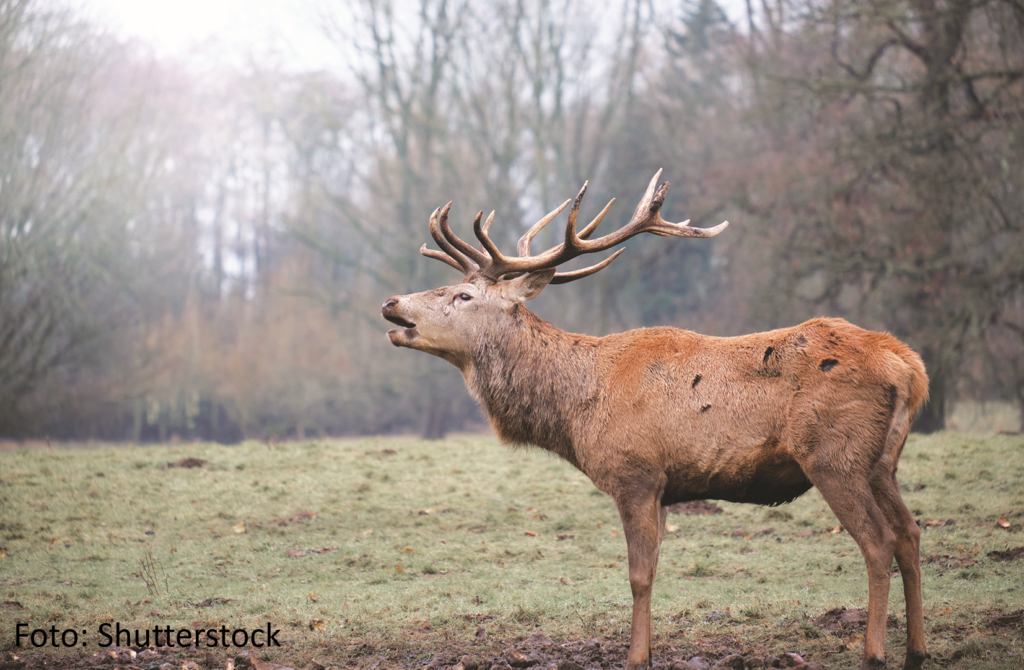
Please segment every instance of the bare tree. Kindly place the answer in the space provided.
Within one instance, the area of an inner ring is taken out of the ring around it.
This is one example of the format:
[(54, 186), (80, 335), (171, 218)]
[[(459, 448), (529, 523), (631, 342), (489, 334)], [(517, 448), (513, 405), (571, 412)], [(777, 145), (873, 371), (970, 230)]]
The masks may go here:
[(759, 47), (758, 73), (765, 83), (758, 107), (768, 139), (761, 168), (786, 177), (788, 184), (769, 179), (745, 193), (743, 203), (748, 213), (774, 222), (763, 229), (762, 246), (777, 249), (770, 262), (784, 272), (761, 302), (782, 319), (788, 295), (798, 294), (809, 304), (849, 313), (900, 333), (921, 351), (931, 376), (931, 400), (916, 424), (921, 431), (941, 429), (965, 361), (976, 357), (983, 331), (997, 321), (1022, 280), (1020, 259), (1024, 250), (1024, 222), (1019, 215), (1022, 166), (1021, 122), (1024, 117), (1024, 28), (1017, 4), (998, 0), (939, 4), (926, 0), (880, 4), (847, 0), (822, 4), (804, 3), (783, 22), (769, 10), (761, 17), (776, 37)]

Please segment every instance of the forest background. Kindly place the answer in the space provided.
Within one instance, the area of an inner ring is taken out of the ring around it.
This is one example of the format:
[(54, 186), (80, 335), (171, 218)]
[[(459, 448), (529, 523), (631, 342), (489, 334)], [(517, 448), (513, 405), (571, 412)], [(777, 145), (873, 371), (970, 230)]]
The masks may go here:
[[(1018, 0), (746, 0), (742, 21), (732, 21), (714, 0), (622, 0), (601, 14), (582, 0), (365, 0), (325, 5), (311, 26), (346, 54), (343, 69), (303, 69), (254, 60), (240, 66), (157, 54), (141, 42), (117, 38), (68, 8), (40, 0), (0, 0), (0, 437), (152, 441), (261, 439), (410, 432), (431, 438), (483, 425), (457, 371), (442, 360), (391, 348), (378, 308), (387, 297), (455, 282), (455, 272), (418, 254), (432, 210), (452, 199), (452, 225), (464, 236), (478, 210), (498, 212), (491, 236), (508, 250), (531, 223), (591, 182), (585, 210), (618, 199), (604, 227), (621, 226), (658, 168), (672, 184), (664, 215), (704, 227), (729, 219), (729, 231), (713, 240), (634, 239), (621, 259), (593, 278), (547, 290), (530, 307), (564, 329), (598, 335), (649, 325), (674, 325), (713, 335), (736, 335), (830, 314), (897, 335), (923, 354), (931, 380), (931, 400), (915, 426), (924, 432), (944, 428), (955, 402), (1002, 400), (1024, 408), (1024, 4)], [(547, 230), (538, 247), (556, 243)]]

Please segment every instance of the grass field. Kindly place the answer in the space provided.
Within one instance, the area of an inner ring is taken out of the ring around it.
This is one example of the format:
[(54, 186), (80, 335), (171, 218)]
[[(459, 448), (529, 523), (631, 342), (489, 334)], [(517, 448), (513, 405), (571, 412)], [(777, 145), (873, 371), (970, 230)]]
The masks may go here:
[[(68, 651), (15, 647), (16, 624), (79, 631), (77, 656), (97, 653), (102, 623), (133, 629), (172, 628), (280, 628), (281, 647), (257, 652), (260, 659), (296, 667), (419, 667), (452, 664), (465, 654), (485, 668), (533, 633), (542, 632), (555, 643), (547, 664), (595, 639), (606, 651), (604, 666), (617, 667), (624, 658), (631, 602), (620, 522), (612, 501), (569, 465), (536, 450), (507, 450), (490, 437), (473, 435), (433, 442), (387, 438), (269, 444), (20, 448), (0, 452), (0, 653), (67, 655)], [(830, 631), (813, 620), (836, 607), (866, 608), (867, 586), (862, 556), (814, 489), (790, 505), (772, 509), (725, 503), (715, 516), (671, 514), (654, 595), (655, 664), (666, 664), (700, 654), (711, 660), (734, 652), (753, 657), (794, 651), (829, 668), (856, 668), (860, 652), (858, 630)], [(933, 668), (1024, 668), (1024, 633), (1015, 612), (1024, 608), (1024, 558), (1002, 561), (997, 553), (1024, 545), (1024, 437), (945, 434), (910, 437), (901, 463), (900, 479), (907, 505), (924, 526), (922, 545), (926, 621)], [(891, 666), (902, 664), (905, 623), (901, 581), (893, 579), (887, 651)], [(216, 649), (198, 654), (209, 666), (237, 654)], [(184, 459), (207, 461), (199, 467), (167, 467)]]

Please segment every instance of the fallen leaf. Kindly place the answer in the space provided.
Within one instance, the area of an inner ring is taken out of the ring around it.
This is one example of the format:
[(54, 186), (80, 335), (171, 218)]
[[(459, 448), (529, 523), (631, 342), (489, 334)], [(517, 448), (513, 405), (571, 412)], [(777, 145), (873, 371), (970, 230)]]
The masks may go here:
[(852, 636), (848, 639), (844, 645), (847, 650), (854, 650), (859, 648), (863, 646), (864, 642), (864, 634), (857, 634)]
[(293, 549), (288, 551), (286, 555), (291, 558), (298, 558), (303, 556), (307, 553), (305, 551), (297, 549)]
[(396, 571), (400, 573), (405, 571), (400, 567), (396, 567)]
[(666, 524), (665, 528), (667, 532), (672, 533), (676, 532), (679, 528), (679, 526), (674, 525), (670, 523), (666, 523)]
[(556, 536), (558, 542), (559, 541), (563, 541), (565, 540), (574, 538), (574, 535), (570, 535), (562, 534)]
[(428, 515), (433, 514), (437, 511), (434, 509), (431, 508), (427, 509), (419, 510), (418, 514), (421, 515)]
[(537, 535), (537, 533), (532, 531), (525, 531), (525, 535), (532, 537), (536, 537)]
[(239, 534), (246, 533), (246, 527), (244, 522), (240, 522), (240, 523), (232, 527), (233, 532)]
[(842, 525), (839, 525), (834, 527), (830, 529), (830, 534), (838, 534), (844, 532), (845, 530)]
[(325, 626), (323, 620), (319, 619), (312, 619), (308, 625), (310, 630), (313, 631), (322, 630)]
[(1011, 524), (1006, 516), (1000, 516), (997, 520), (998, 526), (1004, 528), (1009, 528)]

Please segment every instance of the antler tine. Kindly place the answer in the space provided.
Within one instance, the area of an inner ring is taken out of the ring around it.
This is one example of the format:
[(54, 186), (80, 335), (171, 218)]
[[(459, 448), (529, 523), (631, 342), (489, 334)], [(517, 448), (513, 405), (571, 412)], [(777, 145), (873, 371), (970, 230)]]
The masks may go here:
[[(493, 209), (492, 211), (482, 225), (482, 229), (485, 234), (488, 234), (490, 228), (495, 216), (495, 212)], [(481, 210), (474, 221), (474, 231), (476, 226), (476, 223), (481, 217), (483, 213)], [(486, 251), (481, 244), (480, 251), (486, 255)]]
[(585, 182), (575, 201), (572, 209), (569, 215), (566, 228), (566, 240), (564, 244), (566, 248), (574, 249), (574, 256), (584, 252), (580, 242), (589, 238), (599, 225), (609, 210), (614, 200), (613, 198), (598, 215), (579, 233), (576, 232), (576, 220), (580, 206), (589, 182)]
[(429, 247), (424, 243), (419, 250), (421, 254), (427, 257), (439, 260), (462, 272), (466, 272), (467, 271), (445, 253), (427, 248)]
[(613, 261), (622, 253), (625, 251), (625, 248), (618, 250), (611, 256), (599, 263), (579, 270), (563, 273), (556, 273), (550, 283), (555, 284), (562, 284), (571, 282), (593, 274), (608, 266)]
[[(631, 219), (633, 221), (639, 219), (650, 206), (655, 195), (655, 190), (659, 178), (663, 171), (663, 168), (658, 170), (650, 182), (649, 185), (637, 206)], [(667, 184), (662, 186), (667, 193)], [(665, 195), (662, 194), (662, 201)]]
[[(467, 275), (479, 269), (471, 260), (452, 245), (442, 233), (438, 225), (439, 213), (442, 221), (447, 225), (447, 214), (452, 203), (450, 202), (444, 207), (443, 212), (439, 209), (435, 209), (430, 218), (429, 225), (431, 236), (441, 248), (444, 253), (433, 251), (422, 247), (420, 252), (431, 258), (442, 260)], [(448, 256), (447, 260), (441, 256)]]
[[(505, 258), (490, 239), (487, 230), (481, 224), (480, 216), (474, 222), (474, 233), (489, 256), (489, 263), (481, 266), (481, 273), (485, 273), (496, 280), (499, 278), (491, 274), (492, 268), (499, 263), (503, 264), (509, 260)], [(488, 224), (491, 222), (489, 216)]]
[[(440, 230), (447, 241), (465, 256), (469, 257), (477, 265), (484, 265), (489, 259), (485, 254), (471, 245), (463, 241), (455, 235), (448, 223), (448, 213), (451, 203), (448, 203), (442, 211), (440, 218)], [(474, 224), (474, 229), (478, 224), (480, 219), (480, 215), (478, 215)]]
[(592, 233), (596, 230), (610, 209), (615, 200), (613, 197), (604, 208), (578, 235), (580, 239), (588, 239)]
[(530, 244), (535, 235), (539, 232), (569, 205), (573, 200), (569, 199), (543, 217), (526, 232), (519, 240), (517, 246), (517, 250), (519, 257), (530, 257)]
[(569, 213), (566, 226), (565, 239), (563, 250), (568, 250), (567, 253), (572, 257), (582, 252), (579, 245), (580, 239), (576, 232), (576, 221), (580, 205), (587, 189), (589, 181), (585, 181), (573, 204), (573, 206)]

